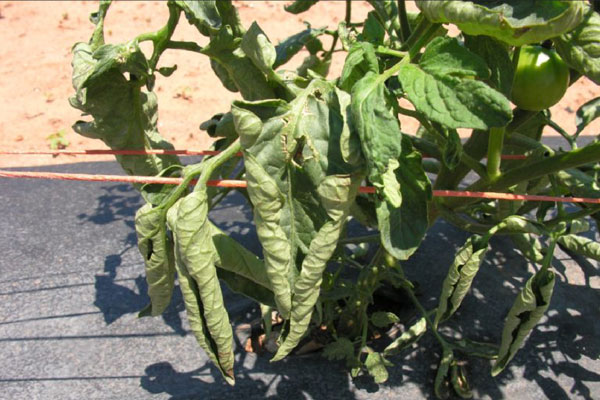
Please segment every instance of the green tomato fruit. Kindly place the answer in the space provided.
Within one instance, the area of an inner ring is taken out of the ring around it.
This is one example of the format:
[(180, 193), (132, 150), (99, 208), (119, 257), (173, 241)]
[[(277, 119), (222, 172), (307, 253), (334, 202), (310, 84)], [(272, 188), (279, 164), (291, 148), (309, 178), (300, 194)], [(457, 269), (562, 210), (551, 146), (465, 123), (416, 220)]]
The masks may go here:
[(512, 92), (512, 102), (521, 109), (532, 111), (541, 111), (555, 105), (564, 95), (569, 85), (569, 70), (566, 64), (555, 51), (538, 46), (523, 46), (521, 49), (514, 77)]

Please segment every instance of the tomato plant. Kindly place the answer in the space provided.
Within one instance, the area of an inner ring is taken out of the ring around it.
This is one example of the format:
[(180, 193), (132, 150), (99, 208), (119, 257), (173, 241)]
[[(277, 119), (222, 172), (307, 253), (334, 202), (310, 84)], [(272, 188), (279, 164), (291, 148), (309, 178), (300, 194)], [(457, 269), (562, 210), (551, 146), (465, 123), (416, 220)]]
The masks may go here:
[(515, 105), (524, 110), (539, 111), (549, 108), (558, 102), (564, 95), (569, 85), (569, 68), (555, 51), (538, 46), (523, 46), (520, 50), (512, 90), (512, 100)]
[[(346, 1), (346, 17), (336, 26), (301, 30), (275, 46), (256, 22), (244, 27), (232, 1), (168, 1), (169, 18), (161, 30), (141, 34), (124, 43), (105, 43), (104, 24), (111, 2), (104, 0), (90, 18), (95, 26), (90, 40), (73, 46), (73, 106), (88, 116), (72, 126), (77, 133), (102, 140), (113, 149), (172, 149), (157, 128), (157, 95), (153, 90), (156, 73), (169, 77), (177, 67), (159, 63), (165, 50), (189, 52), (190, 56), (207, 57), (224, 89), (240, 94), (230, 107), (201, 125), (215, 140), (213, 148), (220, 153), (184, 167), (177, 157), (155, 154), (117, 157), (127, 174), (184, 177), (178, 187), (150, 185), (138, 187), (147, 203), (136, 214), (137, 243), (145, 262), (151, 304), (139, 315), (160, 315), (170, 303), (177, 276), (195, 338), (231, 385), (235, 380), (231, 328), (218, 281), (259, 302), (268, 322), (274, 310), (282, 321), (274, 361), (287, 357), (310, 332), (324, 329), (329, 335), (323, 354), (331, 359), (345, 360), (353, 375), (368, 373), (378, 382), (385, 382), (391, 359), (429, 332), (438, 341), (442, 355), (433, 391), (439, 396), (447, 381), (461, 397), (471, 395), (459, 358), (479, 356), (495, 360), (491, 371), (495, 376), (504, 369), (549, 306), (555, 282), (552, 262), (555, 245), (600, 261), (600, 245), (579, 235), (590, 220), (598, 222), (598, 207), (577, 203), (568, 209), (553, 203), (491, 201), (477, 198), (459, 199), (432, 197), (432, 190), (512, 191), (519, 194), (600, 197), (598, 182), (600, 141), (577, 149), (576, 139), (584, 127), (600, 114), (596, 98), (577, 111), (578, 132), (567, 134), (543, 109), (563, 96), (567, 71), (555, 54), (532, 46), (551, 41), (572, 75), (600, 83), (600, 16), (584, 1), (527, 2), (510, 0), (492, 2), (418, 1), (419, 13), (408, 13), (403, 1), (369, 0), (372, 10), (364, 21), (352, 20), (352, 1)], [(509, 235), (521, 254), (539, 267), (522, 288), (506, 318), (499, 345), (453, 340), (441, 326), (457, 312), (488, 252), (493, 235)], [(429, 227), (440, 218), (472, 234), (458, 251), (445, 279), (436, 309), (425, 310), (403, 263), (418, 249)], [(251, 209), (264, 256), (259, 258), (210, 222), (209, 213), (231, 190), (206, 186), (209, 179), (245, 178), (248, 188), (239, 188)], [(374, 294), (384, 288), (407, 293), (419, 314), (401, 336), (379, 352), (366, 344), (374, 330), (400, 321), (392, 312), (373, 311)], [(573, 147), (552, 151), (539, 141), (544, 125), (557, 129)], [(180, 41), (171, 38), (183, 15), (203, 38)], [(347, 53), (341, 74), (332, 78), (328, 73), (334, 51)], [(284, 7), (295, 15), (309, 11), (318, 1), (296, 1)], [(352, 220), (370, 229), (370, 236), (348, 236), (347, 221)], [(281, 67), (302, 51), (306, 57), (300, 67), (290, 71)], [(402, 123), (413, 118), (421, 125), (416, 135), (403, 133)], [(522, 163), (502, 160), (502, 154), (527, 154)], [(443, 24), (455, 24), (462, 32), (456, 37), (448, 36)], [(363, 183), (375, 188), (375, 194), (358, 191)], [(151, 55), (140, 50), (143, 41), (153, 45)], [(466, 142), (461, 142), (457, 129), (469, 132)], [(520, 108), (512, 109), (508, 98), (511, 94)], [(401, 106), (400, 99), (412, 103), (411, 110)], [(553, 79), (543, 89), (541, 81), (549, 76)], [(543, 54), (551, 63), (537, 65)], [(520, 52), (516, 72), (512, 60)]]

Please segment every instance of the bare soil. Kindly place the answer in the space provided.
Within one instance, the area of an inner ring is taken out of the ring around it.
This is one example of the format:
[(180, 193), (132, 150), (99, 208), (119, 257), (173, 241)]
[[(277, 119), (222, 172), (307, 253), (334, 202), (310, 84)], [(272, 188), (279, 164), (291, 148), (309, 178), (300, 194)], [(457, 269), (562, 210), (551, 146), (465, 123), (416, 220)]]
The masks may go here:
[[(90, 13), (98, 9), (95, 1), (5, 1), (0, 3), (0, 34), (2, 45), (0, 52), (0, 73), (4, 81), (0, 87), (0, 137), (3, 150), (47, 150), (49, 146), (48, 135), (63, 130), (69, 143), (68, 149), (77, 150), (106, 148), (100, 141), (81, 137), (72, 131), (71, 125), (82, 116), (68, 104), (68, 99), (73, 93), (71, 82), (71, 49), (74, 43), (89, 40), (93, 27), (88, 18)], [(161, 60), (161, 66), (177, 64), (178, 70), (169, 78), (158, 77), (156, 88), (159, 98), (159, 128), (163, 136), (169, 140), (179, 149), (204, 149), (210, 145), (211, 139), (197, 127), (215, 113), (227, 111), (231, 102), (238, 96), (225, 90), (214, 75), (205, 56), (181, 51), (168, 51)], [(314, 27), (328, 26), (333, 29), (344, 15), (344, 1), (321, 1), (307, 13), (297, 16), (284, 12), (282, 1), (235, 1), (245, 26), (256, 20), (273, 41), (277, 42), (305, 28), (304, 21), (310, 21)], [(107, 42), (119, 43), (130, 39), (143, 32), (154, 31), (163, 26), (167, 18), (167, 8), (164, 1), (127, 2), (121, 1), (112, 6), (105, 25)], [(600, 88), (586, 79), (581, 79), (571, 87), (563, 100), (551, 110), (555, 120), (569, 132), (575, 130), (575, 112), (579, 106), (600, 94)], [(84, 161), (92, 161), (91, 156), (69, 157), (0, 155), (0, 167), (30, 166)], [(183, 20), (178, 27), (174, 40), (197, 40), (202, 45), (207, 41)], [(353, 8), (353, 19), (358, 20), (365, 17), (370, 8), (366, 2), (356, 1)], [(344, 54), (336, 53), (330, 75), (334, 76), (341, 70)], [(600, 121), (590, 125), (583, 135), (597, 135), (600, 131)], [(402, 121), (404, 131), (413, 132), (416, 128), (415, 121)], [(290, 66), (298, 65), (306, 54), (299, 54)], [(93, 160), (110, 160), (112, 156), (94, 156)], [(549, 130), (545, 134), (557, 134)]]

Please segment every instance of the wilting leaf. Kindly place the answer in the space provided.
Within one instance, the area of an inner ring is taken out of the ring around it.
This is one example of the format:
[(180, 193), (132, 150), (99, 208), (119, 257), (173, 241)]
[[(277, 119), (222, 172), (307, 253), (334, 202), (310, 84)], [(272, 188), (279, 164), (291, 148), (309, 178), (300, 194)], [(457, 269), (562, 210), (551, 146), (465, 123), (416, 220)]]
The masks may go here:
[(478, 271), (480, 266), (484, 259), (488, 246), (487, 240), (477, 235), (472, 235), (458, 251), (446, 277), (443, 284), (434, 324), (437, 326), (438, 323), (446, 320), (457, 311), (470, 288), (473, 280)]
[(207, 196), (205, 190), (196, 190), (178, 202), (176, 210), (176, 216), (170, 215), (169, 224), (175, 239), (177, 268), (181, 287), (191, 327), (200, 345), (211, 355), (216, 359), (215, 364), (219, 367), (225, 378), (232, 385), (234, 381), (233, 369), (234, 365), (233, 346), (233, 333), (225, 307), (215, 265), (217, 254), (212, 239), (212, 228), (207, 216), (208, 211)]
[(416, 4), (431, 22), (442, 23), (451, 23), (457, 25), (461, 31), (470, 35), (485, 35), (490, 36), (515, 46), (520, 46), (524, 44), (541, 42), (569, 31), (576, 27), (583, 19), (584, 6), (583, 2), (575, 1), (554, 1), (532, 2), (515, 0), (488, 2), (463, 1), (459, 2), (446, 0), (417, 0)]
[(455, 362), (451, 364), (450, 375), (450, 381), (454, 390), (461, 398), (468, 399), (472, 398), (473, 394), (471, 390), (465, 374), (464, 367)]
[(329, 260), (337, 246), (337, 242), (344, 226), (351, 206), (358, 191), (362, 176), (358, 175), (352, 176), (343, 176), (331, 175), (326, 177), (317, 189), (322, 206), (327, 212), (329, 219), (317, 232), (310, 244), (309, 250), (302, 264), (300, 274), (295, 283), (290, 326), (290, 330), (284, 337), (280, 347), (271, 361), (280, 360), (288, 354), (299, 342), (306, 332), (310, 322), (313, 308), (319, 296), (323, 273)]
[(568, 250), (573, 252), (595, 260), (600, 261), (600, 244), (596, 241), (580, 236), (573, 234), (567, 234), (559, 237), (557, 241), (560, 245), (564, 247)]
[(542, 269), (527, 281), (526, 285), (517, 297), (506, 318), (504, 327), (502, 337), (498, 358), (492, 369), (492, 376), (498, 375), (507, 365), (517, 352), (526, 337), (535, 326), (541, 318), (549, 305), (553, 290), (555, 281), (555, 276), (553, 272)]
[(397, 338), (391, 343), (386, 347), (383, 353), (385, 355), (392, 355), (399, 354), (403, 350), (407, 348), (418, 341), (421, 336), (427, 331), (427, 326), (426, 319), (423, 317), (418, 320)]
[(136, 212), (135, 225), (138, 238), (138, 248), (144, 259), (150, 304), (141, 312), (140, 316), (150, 315), (154, 316), (162, 314), (170, 303), (173, 291), (175, 275), (175, 265), (173, 251), (173, 244), (167, 235), (166, 224), (166, 217), (163, 210), (159, 208), (153, 208), (151, 204), (146, 204)]
[(454, 360), (454, 356), (452, 350), (444, 346), (442, 357), (440, 361), (434, 382), (434, 392), (436, 397), (440, 399), (444, 397), (444, 392), (446, 388), (447, 380), (449, 374), (449, 370), (451, 365)]

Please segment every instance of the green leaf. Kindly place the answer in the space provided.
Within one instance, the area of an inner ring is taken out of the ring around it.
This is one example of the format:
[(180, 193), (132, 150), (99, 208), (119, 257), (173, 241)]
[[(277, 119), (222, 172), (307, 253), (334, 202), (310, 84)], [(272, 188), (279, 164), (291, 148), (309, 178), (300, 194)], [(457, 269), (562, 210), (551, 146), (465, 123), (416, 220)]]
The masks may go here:
[(515, 232), (528, 233), (538, 235), (543, 235), (547, 232), (543, 224), (533, 221), (529, 220), (524, 217), (516, 215), (511, 215), (504, 219), (502, 223), (505, 227), (505, 229), (511, 232)]
[(92, 72), (81, 85), (82, 88), (86, 88), (96, 80), (100, 80), (105, 79), (105, 74), (116, 68), (122, 73), (128, 73), (134, 75), (137, 80), (144, 80), (148, 78), (150, 74), (150, 70), (148, 62), (142, 51), (136, 42), (131, 42), (117, 45), (109, 44), (105, 44), (94, 50), (92, 54), (93, 59), (97, 60), (95, 64)]
[(486, 130), (492, 127), (501, 127), (506, 125), (512, 117), (512, 113), (508, 100), (501, 94), (480, 81), (469, 79), (462, 79), (450, 76), (434, 76), (414, 65), (404, 65), (398, 75), (403, 88), (408, 98), (418, 111), (422, 113), (430, 119), (443, 125), (450, 129), (469, 128)]
[(343, 360), (347, 362), (351, 361), (354, 357), (354, 346), (350, 340), (344, 337), (337, 338), (337, 340), (326, 345), (323, 350), (323, 356), (329, 360), (333, 361), (338, 360)]
[(584, 233), (590, 231), (591, 227), (589, 222), (585, 219), (581, 218), (580, 219), (576, 219), (571, 221), (568, 233), (573, 234)]
[(510, 237), (516, 247), (522, 254), (526, 258), (530, 261), (534, 263), (541, 263), (544, 258), (542, 251), (542, 246), (540, 242), (533, 236), (529, 234), (525, 233), (518, 233), (514, 234), (511, 234)]
[(444, 281), (443, 284), (434, 324), (436, 326), (441, 322), (445, 321), (456, 312), (470, 288), (473, 280), (478, 271), (487, 251), (488, 245), (487, 240), (477, 235), (473, 235), (467, 239), (466, 243), (459, 249)]
[(400, 320), (394, 313), (388, 312), (376, 312), (371, 315), (371, 321), (373, 325), (379, 328), (385, 328), (391, 324), (399, 322)]
[(284, 6), (284, 9), (288, 12), (294, 14), (299, 14), (308, 10), (309, 9), (319, 1), (317, 0), (295, 0), (292, 4)]
[(271, 99), (276, 97), (264, 74), (241, 48), (241, 39), (236, 36), (230, 25), (225, 25), (216, 33), (212, 36), (209, 44), (202, 48), (202, 52), (210, 57), (214, 62), (219, 64), (218, 70), (221, 80), (227, 82), (228, 87), (234, 85), (245, 100), (256, 100)]
[(359, 135), (363, 154), (367, 162), (369, 180), (379, 191), (385, 187), (382, 177), (388, 170), (390, 161), (399, 159), (401, 152), (402, 135), (399, 123), (388, 98), (386, 96), (386, 89), (380, 75), (369, 72), (353, 86), (352, 93), (351, 111), (353, 124), (356, 128)]
[(263, 129), (263, 125), (261, 120), (257, 115), (250, 111), (243, 108), (239, 107), (234, 103), (231, 108), (231, 112), (236, 132), (237, 132), (240, 138), (240, 143), (243, 149), (251, 147), (254, 143)]
[(367, 18), (364, 23), (362, 34), (362, 40), (377, 45), (383, 44), (386, 32), (385, 27), (381, 23), (377, 17), (376, 12), (372, 11), (368, 13)]
[(275, 307), (274, 297), (263, 261), (235, 240), (222, 232), (218, 228), (211, 224), (213, 243), (218, 256), (216, 263), (219, 279), (224, 280), (229, 287), (234, 291), (244, 295), (262, 304)]
[(400, 23), (396, 1), (387, 0), (383, 1), (377, 0), (368, 0), (368, 2), (374, 9), (380, 20), (384, 25), (385, 30), (388, 34), (391, 41), (398, 41), (400, 36)]
[(388, 372), (386, 367), (393, 365), (390, 362), (386, 360), (382, 354), (378, 352), (369, 353), (365, 361), (365, 366), (368, 372), (374, 379), (375, 383), (383, 383), (387, 381), (389, 376)]
[(579, 3), (586, 8), (584, 21), (573, 29), (573, 30), (553, 39), (557, 51), (564, 61), (573, 69), (586, 76), (597, 84), (600, 84), (600, 15), (582, 2), (571, 2), (574, 3)]
[(441, 124), (450, 129), (464, 128), (485, 129), (505, 126), (512, 118), (512, 111), (507, 98), (481, 81), (470, 78), (477, 77), (485, 79), (489, 77), (489, 70), (482, 59), (459, 45), (455, 38), (436, 38), (429, 44), (418, 65), (408, 64), (401, 67), (398, 76), (404, 91), (415, 108), (433, 121)]
[(176, 260), (179, 279), (191, 327), (199, 343), (206, 351), (220, 369), (227, 381), (233, 385), (234, 377), (233, 332), (224, 303), (215, 265), (218, 256), (212, 240), (213, 231), (207, 216), (208, 210), (207, 195), (204, 190), (196, 190), (182, 199), (176, 209), (176, 216), (168, 215), (170, 227), (175, 238)]
[(194, 0), (177, 0), (174, 3), (183, 10), (189, 23), (197, 28), (203, 35), (207, 36), (221, 28), (222, 22), (217, 5), (215, 0), (204, 0), (200, 1)]
[(454, 360), (453, 352), (448, 347), (444, 347), (442, 357), (440, 361), (434, 382), (434, 392), (437, 398), (441, 399), (445, 397), (444, 394), (446, 388), (447, 380), (449, 374), (449, 370), (451, 365)]
[[(72, 106), (91, 116), (92, 121), (77, 121), (73, 127), (76, 132), (87, 137), (100, 139), (113, 150), (132, 150), (173, 149), (173, 147), (160, 136), (157, 127), (158, 110), (155, 93), (142, 91), (138, 81), (125, 79), (124, 70), (131, 67), (134, 71), (140, 63), (126, 60), (112, 62), (106, 61), (110, 54), (116, 57), (120, 55), (136, 53), (136, 60), (139, 55), (136, 50), (132, 53), (111, 52), (104, 46), (93, 52), (89, 44), (79, 43), (73, 48), (73, 85), (77, 93), (69, 99)], [(117, 155), (117, 160), (129, 175), (155, 176), (168, 167), (181, 164), (176, 156), (164, 155), (145, 155), (125, 156)]]
[(220, 113), (212, 116), (210, 120), (205, 121), (199, 126), (200, 130), (206, 131), (209, 136), (215, 138), (223, 137), (228, 139), (233, 140), (238, 137), (235, 127), (232, 113)]
[(491, 75), (489, 80), (491, 86), (509, 98), (511, 93), (514, 74), (514, 66), (506, 44), (488, 36), (475, 36), (465, 35), (465, 45), (468, 49), (482, 58), (486, 62), (488, 67), (491, 71)]
[(517, 297), (506, 318), (499, 353), (498, 358), (492, 369), (492, 376), (498, 375), (507, 365), (517, 352), (526, 337), (535, 326), (541, 318), (549, 305), (553, 290), (555, 281), (555, 277), (554, 272), (542, 269), (527, 281), (526, 285)]
[(397, 160), (393, 159), (389, 161), (388, 168), (381, 176), (381, 182), (380, 187), (383, 195), (386, 200), (391, 207), (396, 208), (400, 208), (402, 201), (401, 188), (396, 176), (395, 172), (400, 165)]
[(600, 262), (600, 244), (596, 241), (580, 236), (573, 234), (567, 234), (559, 237), (557, 241), (559, 244), (568, 250), (573, 252), (595, 260)]
[(306, 45), (313, 41), (324, 33), (325, 29), (315, 29), (309, 28), (300, 32), (285, 39), (275, 46), (276, 54), (276, 59), (273, 66), (273, 70), (286, 63)]
[[(427, 202), (431, 195), (430, 183), (422, 167), (420, 155), (413, 151), (410, 140), (401, 133), (399, 124), (380, 76), (370, 72), (353, 86), (351, 107), (353, 123), (359, 135), (363, 154), (367, 162), (369, 180), (377, 189), (377, 196), (375, 200), (378, 224), (382, 242), (388, 252), (398, 259), (405, 260), (414, 252), (420, 243), (427, 227)], [(396, 169), (391, 169), (398, 165)]]
[(381, 241), (387, 251), (396, 258), (400, 260), (406, 260), (414, 253), (420, 244), (428, 227), (427, 216), (428, 203), (432, 195), (430, 182), (422, 166), (422, 159), (420, 153), (414, 150), (409, 138), (403, 134), (402, 139), (402, 153), (399, 159), (400, 167), (396, 169), (396, 178), (400, 185), (402, 204), (399, 208), (392, 207), (388, 202), (376, 200), (376, 210), (378, 225), (381, 235)]
[(140, 313), (140, 316), (156, 316), (162, 314), (168, 306), (172, 298), (175, 276), (175, 266), (173, 250), (173, 244), (167, 234), (166, 223), (166, 216), (164, 210), (160, 208), (155, 208), (148, 203), (137, 211), (135, 218), (135, 226), (138, 239), (138, 248), (144, 260), (150, 305)]
[[(155, 206), (160, 205), (175, 189), (174, 185), (170, 185), (151, 183), (141, 185), (140, 190), (145, 201)], [(171, 165), (156, 175), (162, 177), (180, 177), (181, 175), (182, 166), (178, 165)]]
[(458, 77), (475, 77), (481, 79), (488, 79), (490, 76), (490, 71), (485, 61), (480, 57), (459, 43), (457, 38), (439, 37), (432, 40), (427, 46), (422, 56), (419, 61), (419, 66), (430, 75), (437, 76), (441, 76), (450, 75)]
[(234, 93), (240, 92), (234, 80), (231, 76), (228, 70), (221, 64), (214, 59), (211, 59), (210, 62), (211, 68), (215, 74), (221, 82), (224, 88)]
[(457, 25), (460, 30), (467, 34), (476, 36), (481, 35), (490, 36), (514, 46), (540, 42), (568, 32), (577, 26), (583, 20), (584, 3), (577, 1), (552, 1), (532, 2), (517, 0), (511, 0), (487, 2), (436, 0), (417, 0), (416, 4), (430, 21), (436, 23), (451, 23)]
[(577, 130), (575, 135), (579, 135), (585, 128), (588, 125), (597, 118), (600, 117), (600, 96), (584, 104), (577, 110), (576, 115), (576, 120)]
[(347, 54), (343, 69), (338, 82), (338, 86), (343, 90), (350, 93), (355, 83), (365, 76), (368, 72), (379, 73), (379, 66), (373, 45), (369, 43), (361, 42), (357, 42), (352, 45)]
[(266, 35), (255, 21), (244, 35), (241, 43), (241, 47), (244, 52), (260, 70), (267, 74), (272, 71), (277, 56), (275, 46), (271, 43)]
[(328, 220), (318, 231), (310, 243), (309, 251), (303, 261), (300, 274), (295, 282), (290, 327), (272, 361), (280, 360), (288, 354), (299, 342), (307, 331), (311, 318), (313, 309), (319, 297), (322, 277), (328, 262), (336, 248), (338, 240), (344, 227), (350, 208), (358, 192), (359, 185), (364, 176), (359, 175), (349, 176), (337, 175), (326, 176), (317, 188), (320, 199), (321, 206), (325, 209), (328, 215)]
[[(263, 246), (267, 271), (279, 310), (285, 317), (290, 318), (291, 289), (305, 280), (299, 273), (296, 264), (308, 265), (303, 271), (314, 271), (325, 266), (314, 259), (324, 256), (326, 250), (319, 250), (320, 256), (313, 254), (317, 249), (316, 244), (325, 233), (318, 234), (326, 227), (331, 227), (326, 205), (320, 195), (320, 187), (332, 176), (348, 176), (352, 169), (342, 158), (340, 147), (340, 138), (344, 123), (339, 107), (334, 84), (316, 78), (288, 105), (277, 102), (235, 102), (236, 107), (252, 112), (262, 120), (262, 130), (244, 150), (249, 197), (254, 207), (254, 217), (259, 238)], [(301, 318), (298, 313), (308, 313), (308, 324), (313, 305), (309, 301), (301, 303), (306, 307), (292, 315), (292, 327), (301, 337), (307, 326), (297, 323)], [(319, 285), (312, 283), (311, 290), (305, 293), (310, 297), (318, 293)], [(286, 346), (293, 348), (294, 335), (288, 335), (290, 340)]]

